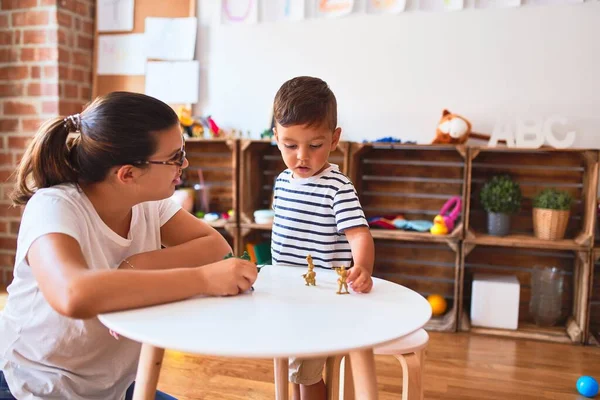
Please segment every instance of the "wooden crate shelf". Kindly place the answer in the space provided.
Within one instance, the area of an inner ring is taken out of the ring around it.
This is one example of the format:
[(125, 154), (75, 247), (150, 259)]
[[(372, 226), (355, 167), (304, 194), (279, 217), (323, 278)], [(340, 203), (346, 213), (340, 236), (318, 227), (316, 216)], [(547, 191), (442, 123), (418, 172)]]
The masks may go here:
[[(183, 180), (186, 187), (192, 187), (199, 182), (199, 171), (201, 170), (207, 192), (208, 211), (213, 212), (224, 213), (234, 209), (234, 218), (226, 221), (219, 220), (212, 226), (221, 227), (228, 223), (237, 222), (235, 215), (238, 215), (238, 195), (237, 191), (238, 183), (238, 165), (239, 159), (238, 154), (239, 144), (238, 140), (228, 139), (202, 140), (187, 139), (186, 144), (186, 150), (189, 167), (184, 171)], [(194, 204), (201, 205), (200, 200), (196, 199)]]
[(600, 246), (593, 249), (591, 262), (592, 266), (590, 280), (589, 309), (587, 317), (587, 322), (588, 326), (586, 338), (588, 344), (599, 345), (600, 343)]
[(423, 220), (432, 221), (447, 201), (454, 196), (460, 196), (463, 204), (461, 215), (453, 231), (446, 235), (433, 235), (428, 232), (419, 232), (402, 230), (371, 228), (372, 235), (377, 238), (393, 240), (437, 242), (458, 242), (463, 236), (464, 200), (466, 192), (466, 148), (462, 146), (446, 146), (389, 144), (381, 143), (352, 143), (349, 158), (349, 176), (356, 188), (367, 219), (379, 216), (388, 217), (402, 216), (408, 220)]
[(460, 250), (457, 246), (453, 248), (445, 243), (409, 242), (385, 239), (375, 239), (375, 266), (373, 276), (403, 285), (419, 293), (425, 297), (431, 294), (438, 294), (444, 297), (448, 303), (447, 311), (443, 316), (433, 317), (427, 325), (425, 329), (443, 331), (456, 331), (459, 282)]
[[(589, 250), (556, 250), (533, 248), (522, 248), (491, 246), (480, 246), (464, 242), (462, 251), (463, 255), (460, 280), (462, 284), (460, 297), (459, 322), (460, 329), (477, 333), (552, 341), (553, 342), (581, 344), (584, 338), (587, 319), (587, 301), (589, 290), (589, 279), (591, 267)], [(471, 326), (469, 320), (472, 282), (474, 273), (516, 276), (520, 283), (519, 325), (517, 331)], [(531, 273), (536, 266), (554, 266), (562, 270), (565, 277), (562, 304), (563, 315), (555, 327), (537, 327), (529, 311), (529, 303), (531, 296)]]
[(271, 231), (272, 229), (272, 223), (265, 224), (249, 223), (241, 223), (239, 227), (249, 229), (266, 230)]
[[(594, 239), (596, 193), (598, 185), (598, 152), (594, 150), (564, 149), (529, 149), (470, 147), (468, 153), (468, 183), (465, 225), (465, 241), (471, 244), (512, 247), (530, 247), (544, 249), (570, 250), (591, 249)], [(502, 237), (491, 236), (486, 233), (487, 216), (479, 200), (479, 194), (485, 182), (493, 176), (507, 173), (520, 184), (523, 196), (522, 209), (518, 214), (511, 217), (511, 231), (509, 235)], [(532, 201), (536, 194), (545, 188), (554, 188), (567, 191), (575, 198), (566, 235), (564, 240), (550, 241), (535, 238), (533, 234)]]
[[(278, 174), (282, 172), (286, 167), (283, 161), (279, 150), (275, 144), (268, 140), (241, 140), (240, 147), (240, 171), (239, 182), (240, 204), (240, 223), (247, 224), (254, 223), (253, 213), (257, 210), (271, 208), (273, 188), (274, 182)], [(338, 165), (341, 172), (346, 173), (349, 147), (349, 142), (340, 142), (329, 158), (329, 162)]]

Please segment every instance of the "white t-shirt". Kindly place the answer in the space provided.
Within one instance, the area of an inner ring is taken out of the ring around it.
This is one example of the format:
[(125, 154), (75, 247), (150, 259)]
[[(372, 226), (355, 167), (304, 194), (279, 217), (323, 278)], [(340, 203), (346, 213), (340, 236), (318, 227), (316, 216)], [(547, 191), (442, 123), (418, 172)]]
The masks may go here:
[(32, 243), (41, 236), (50, 233), (63, 233), (77, 239), (90, 269), (116, 269), (125, 258), (138, 253), (161, 249), (160, 228), (181, 208), (169, 199), (139, 204), (133, 207), (131, 225), (128, 238), (123, 238), (110, 229), (101, 219), (85, 194), (75, 185), (65, 184), (37, 191), (26, 205), (19, 230), (13, 282), (8, 288), (9, 297), (5, 308), (0, 317), (0, 367), (14, 396), (20, 399), (102, 399), (123, 399), (126, 390), (135, 379), (140, 345), (123, 337), (117, 340), (110, 335), (108, 329), (95, 318), (83, 320), (64, 317), (56, 312), (45, 299), (25, 258)]

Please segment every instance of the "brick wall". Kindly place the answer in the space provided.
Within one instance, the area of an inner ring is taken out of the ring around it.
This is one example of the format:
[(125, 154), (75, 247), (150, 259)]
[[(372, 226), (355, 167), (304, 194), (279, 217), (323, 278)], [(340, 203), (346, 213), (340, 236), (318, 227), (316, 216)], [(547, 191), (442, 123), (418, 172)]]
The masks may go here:
[(12, 188), (11, 177), (27, 143), (43, 121), (51, 117), (79, 112), (91, 98), (94, 0), (0, 0), (0, 285), (9, 283), (12, 278), (16, 241), (21, 211), (10, 206), (8, 195)]
[(57, 14), (58, 26), (58, 56), (59, 99), (58, 110), (61, 116), (80, 112), (83, 105), (91, 100), (92, 84), (92, 68), (94, 33), (94, 8), (95, 0), (63, 0), (59, 0)]

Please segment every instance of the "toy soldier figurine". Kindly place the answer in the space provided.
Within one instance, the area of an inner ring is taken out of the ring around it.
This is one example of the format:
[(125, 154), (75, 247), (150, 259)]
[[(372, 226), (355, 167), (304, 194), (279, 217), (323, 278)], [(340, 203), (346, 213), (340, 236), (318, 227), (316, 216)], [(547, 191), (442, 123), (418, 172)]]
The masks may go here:
[[(348, 288), (346, 280), (348, 275), (347, 271), (344, 266), (340, 266), (342, 267), (338, 267), (334, 268), (339, 276), (340, 276), (337, 281), (338, 283), (338, 289), (337, 294), (349, 294)], [(342, 287), (344, 287), (345, 291), (346, 292), (342, 292)]]
[(316, 286), (316, 274), (314, 271), (314, 265), (312, 259), (312, 258), (309, 254), (306, 258), (306, 259), (308, 263), (308, 271), (307, 273), (302, 275), (304, 278), (306, 282), (306, 286), (307, 286), (311, 285)]

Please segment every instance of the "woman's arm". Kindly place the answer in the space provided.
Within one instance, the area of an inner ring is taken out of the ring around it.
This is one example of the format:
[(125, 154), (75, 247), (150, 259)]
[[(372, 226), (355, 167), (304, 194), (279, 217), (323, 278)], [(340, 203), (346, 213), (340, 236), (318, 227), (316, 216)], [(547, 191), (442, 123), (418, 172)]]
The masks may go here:
[[(151, 270), (195, 267), (215, 262), (223, 259), (232, 249), (220, 233), (201, 220), (182, 209), (177, 212), (161, 229), (161, 237), (163, 244), (168, 248), (138, 254), (128, 258), (129, 262), (137, 269)], [(128, 263), (123, 262), (119, 268), (123, 269), (130, 268)]]
[(76, 318), (90, 318), (103, 313), (175, 301), (202, 294), (209, 295), (234, 295), (248, 290), (256, 279), (257, 271), (255, 264), (236, 258), (232, 258), (198, 268), (182, 268), (166, 270), (144, 271), (129, 268), (128, 270), (89, 270), (78, 242), (67, 234), (53, 233), (39, 237), (29, 248), (27, 259), (44, 297), (57, 312), (66, 316)]

